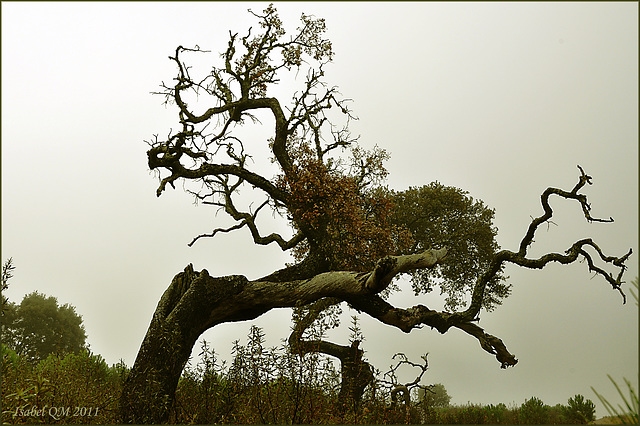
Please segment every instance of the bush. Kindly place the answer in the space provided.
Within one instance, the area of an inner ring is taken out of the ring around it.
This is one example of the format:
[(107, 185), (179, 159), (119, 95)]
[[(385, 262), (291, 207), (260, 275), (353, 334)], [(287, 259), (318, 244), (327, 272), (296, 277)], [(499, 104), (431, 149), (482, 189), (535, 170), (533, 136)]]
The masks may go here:
[[(100, 356), (91, 354), (87, 350), (79, 353), (71, 353), (62, 358), (57, 355), (51, 354), (34, 367), (23, 357), (6, 362), (3, 353), (2, 418), (3, 423), (46, 423), (50, 424), (91, 423), (114, 423), (116, 419), (115, 415), (121, 388), (121, 382)], [(7, 352), (7, 359), (12, 356)]]
[(442, 423), (449, 424), (482, 424), (486, 423), (484, 408), (478, 405), (469, 404), (464, 406), (452, 406), (441, 411), (441, 417)]
[(495, 405), (485, 406), (485, 414), (486, 422), (492, 424), (507, 423), (507, 408), (505, 404), (501, 403)]
[[(187, 366), (178, 384), (175, 409), (171, 421), (175, 423), (323, 423), (334, 423), (342, 421), (336, 415), (334, 395), (323, 387), (330, 381), (319, 359), (307, 355), (303, 360), (283, 348), (265, 348), (260, 328), (251, 327), (248, 345), (243, 346), (236, 342), (233, 349), (234, 357), (229, 368), (223, 362), (219, 362), (214, 351), (203, 342), (201, 356), (203, 360), (194, 367)], [(359, 422), (361, 416), (351, 421)]]
[(33, 366), (23, 358), (18, 356), (13, 350), (9, 349), (6, 345), (2, 344), (2, 370), (1, 402), (2, 410), (2, 423), (15, 423), (14, 416), (16, 409), (30, 403), (34, 396), (33, 385), (30, 381), (32, 374)]

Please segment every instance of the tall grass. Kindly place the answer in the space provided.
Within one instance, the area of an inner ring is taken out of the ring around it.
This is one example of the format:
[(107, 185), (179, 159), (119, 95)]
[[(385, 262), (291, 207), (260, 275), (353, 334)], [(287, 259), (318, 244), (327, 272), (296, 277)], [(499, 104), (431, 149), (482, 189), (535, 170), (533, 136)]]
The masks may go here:
[(610, 375), (606, 375), (613, 384), (621, 398), (624, 404), (624, 407), (619, 404), (615, 407), (603, 396), (592, 387), (591, 388), (592, 390), (603, 404), (608, 412), (610, 416), (616, 417), (622, 424), (639, 424), (639, 402), (638, 395), (629, 380), (625, 378), (623, 378), (629, 394), (629, 400), (616, 382)]
[[(625, 378), (623, 378), (629, 394), (629, 398), (628, 400), (618, 384), (610, 375), (606, 375), (613, 384), (624, 403), (624, 407), (619, 404), (615, 407), (592, 387), (590, 387), (603, 404), (610, 415), (619, 419), (624, 424), (639, 424), (639, 402), (638, 395), (629, 380)], [(640, 281), (638, 277), (630, 282), (635, 289), (630, 288), (631, 293), (636, 302), (636, 306), (640, 305), (639, 297), (640, 287)]]

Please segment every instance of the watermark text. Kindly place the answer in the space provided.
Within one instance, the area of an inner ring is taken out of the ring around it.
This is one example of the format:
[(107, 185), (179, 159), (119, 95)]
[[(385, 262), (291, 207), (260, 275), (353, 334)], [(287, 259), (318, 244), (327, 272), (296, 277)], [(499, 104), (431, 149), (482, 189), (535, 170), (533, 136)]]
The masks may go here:
[(42, 407), (24, 405), (22, 406), (16, 407), (13, 417), (44, 417), (48, 416), (54, 420), (58, 420), (69, 417), (90, 417), (97, 416), (99, 411), (99, 407), (91, 407), (77, 406), (73, 407), (51, 406), (46, 405)]

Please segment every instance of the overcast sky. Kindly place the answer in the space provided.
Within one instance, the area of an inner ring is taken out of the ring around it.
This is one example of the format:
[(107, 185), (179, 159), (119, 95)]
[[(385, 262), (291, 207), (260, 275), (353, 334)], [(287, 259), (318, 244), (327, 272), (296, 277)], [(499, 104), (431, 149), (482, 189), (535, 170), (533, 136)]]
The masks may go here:
[[(608, 254), (620, 256), (632, 248), (627, 280), (638, 276), (638, 3), (624, 3), (299, 3), (275, 3), (288, 30), (296, 29), (302, 12), (326, 19), (336, 58), (326, 70), (326, 81), (339, 87), (360, 120), (351, 125), (365, 147), (378, 145), (390, 151), (388, 186), (400, 190), (436, 181), (466, 190), (495, 209), (501, 247), (515, 251), (532, 217), (540, 215), (539, 196), (548, 185), (570, 190), (578, 180), (578, 163), (593, 177), (593, 185), (585, 188), (595, 216), (615, 218), (614, 224), (586, 223), (578, 204), (553, 199), (557, 226), (541, 229), (531, 254), (565, 250), (577, 239), (592, 236)], [(212, 230), (223, 219), (207, 206), (195, 206), (179, 185), (156, 199), (157, 178), (147, 169), (145, 142), (155, 134), (166, 135), (177, 122), (175, 111), (161, 105), (162, 98), (149, 94), (176, 74), (169, 58), (178, 44), (212, 50), (212, 62), (226, 46), (229, 30), (242, 33), (256, 22), (245, 9), (261, 11), (267, 3), (98, 3), (2, 2), (2, 261), (13, 256), (16, 269), (7, 296), (16, 303), (34, 289), (73, 305), (83, 317), (91, 349), (112, 364), (121, 359), (132, 365), (159, 298), (174, 276), (189, 263), (214, 275), (242, 274), (251, 279), (268, 274), (290, 259), (276, 247), (255, 247), (246, 230), (186, 245), (195, 235)], [(456, 329), (442, 335), (427, 328), (406, 334), (361, 315), (368, 360), (385, 372), (395, 352), (404, 352), (413, 360), (428, 351), (430, 367), (423, 383), (443, 383), (455, 402), (520, 404), (534, 395), (552, 406), (580, 393), (597, 403), (599, 416), (606, 414), (590, 385), (617, 403), (620, 399), (605, 375), (638, 381), (638, 309), (632, 299), (626, 305), (602, 278), (592, 278), (584, 262), (565, 267), (551, 266), (541, 272), (507, 267), (514, 293), (495, 312), (482, 314), (480, 325), (502, 339), (520, 363), (506, 370), (470, 336)], [(203, 335), (221, 355), (228, 357), (233, 339), (244, 343), (251, 323), (223, 324)], [(288, 334), (290, 310), (270, 311), (255, 323), (266, 328), (269, 345), (278, 345)], [(407, 293), (391, 300), (404, 308), (419, 303), (438, 308), (442, 302), (435, 296), (414, 297), (406, 284)], [(336, 343), (347, 344), (345, 332), (333, 336)], [(400, 380), (413, 380), (410, 370)]]

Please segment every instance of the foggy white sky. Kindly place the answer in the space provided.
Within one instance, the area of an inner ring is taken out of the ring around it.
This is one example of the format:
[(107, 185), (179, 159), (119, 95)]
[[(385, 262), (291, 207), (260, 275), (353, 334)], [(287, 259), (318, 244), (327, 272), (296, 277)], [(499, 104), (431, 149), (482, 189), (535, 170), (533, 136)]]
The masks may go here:
[[(579, 163), (595, 179), (586, 190), (596, 216), (615, 218), (614, 224), (586, 224), (578, 205), (554, 200), (556, 226), (541, 230), (531, 254), (564, 250), (575, 240), (591, 235), (608, 254), (621, 255), (633, 247), (627, 279), (638, 276), (638, 3), (298, 3), (275, 3), (287, 28), (296, 29), (301, 12), (325, 18), (336, 56), (325, 77), (348, 97), (359, 120), (351, 128), (365, 147), (377, 144), (391, 152), (389, 186), (401, 190), (435, 181), (463, 188), (495, 209), (500, 245), (515, 250), (531, 218), (540, 214), (539, 196), (548, 185), (570, 190), (577, 181)], [(220, 225), (212, 209), (196, 207), (179, 186), (156, 199), (157, 180), (147, 169), (144, 140), (177, 126), (175, 111), (162, 106), (160, 97), (149, 94), (174, 76), (173, 63), (167, 59), (179, 44), (213, 50), (212, 61), (225, 48), (229, 30), (242, 33), (255, 22), (245, 9), (262, 10), (268, 3), (2, 3), (2, 261), (13, 256), (16, 268), (7, 296), (16, 303), (34, 289), (74, 305), (83, 317), (91, 349), (113, 364), (121, 358), (131, 366), (160, 296), (175, 275), (189, 263), (214, 275), (241, 274), (254, 279), (281, 267), (289, 258), (276, 247), (255, 247), (246, 231), (185, 246), (194, 236)], [(455, 403), (520, 403), (534, 395), (552, 406), (580, 393), (597, 403), (599, 416), (606, 413), (589, 386), (618, 402), (617, 394), (605, 375), (638, 381), (638, 310), (633, 301), (626, 304), (601, 278), (592, 279), (584, 263), (567, 267), (551, 266), (542, 271), (509, 270), (514, 294), (496, 312), (482, 314), (480, 325), (502, 339), (520, 363), (506, 371), (469, 336), (455, 329), (444, 335), (424, 328), (407, 335), (361, 315), (367, 356), (374, 366), (385, 371), (396, 351), (415, 359), (429, 351), (430, 369), (423, 382), (444, 384)], [(203, 335), (222, 356), (228, 356), (233, 339), (245, 342), (250, 323), (221, 325)], [(254, 323), (265, 327), (269, 345), (277, 345), (288, 333), (289, 310), (270, 312)], [(407, 284), (407, 294), (395, 296), (392, 302), (405, 307), (419, 303), (438, 308), (437, 297), (413, 298)], [(336, 334), (335, 342), (345, 344), (347, 334)], [(263, 144), (264, 138), (258, 138), (247, 146)], [(412, 380), (411, 371), (402, 380)]]

